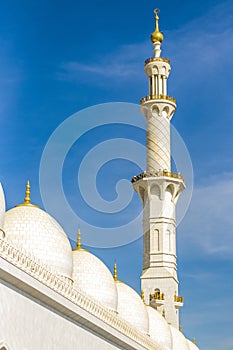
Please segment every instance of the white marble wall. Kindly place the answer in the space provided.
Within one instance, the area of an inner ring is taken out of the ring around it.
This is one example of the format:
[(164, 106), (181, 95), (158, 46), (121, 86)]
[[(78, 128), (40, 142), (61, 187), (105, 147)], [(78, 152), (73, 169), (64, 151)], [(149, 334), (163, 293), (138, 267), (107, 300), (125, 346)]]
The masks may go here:
[(87, 330), (80, 325), (73, 322), (67, 318), (51, 310), (4, 284), (0, 284), (0, 340), (8, 344), (10, 350), (55, 350), (99, 349), (103, 350), (120, 349), (112, 344), (106, 339), (103, 339), (99, 336)]

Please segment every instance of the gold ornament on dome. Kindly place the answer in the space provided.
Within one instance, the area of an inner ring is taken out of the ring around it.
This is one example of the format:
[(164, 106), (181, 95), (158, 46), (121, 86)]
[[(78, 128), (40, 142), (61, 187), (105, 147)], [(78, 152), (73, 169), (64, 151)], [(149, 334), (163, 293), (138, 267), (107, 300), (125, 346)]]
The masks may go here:
[(118, 280), (117, 265), (118, 264), (114, 263), (114, 270), (113, 277), (115, 282), (119, 281)]
[(160, 32), (159, 27), (159, 17), (158, 15), (160, 11), (157, 7), (154, 11), (155, 17), (155, 29), (154, 31), (151, 35), (151, 40), (153, 43), (158, 42), (162, 43), (162, 42), (164, 38), (163, 34), (164, 33)]
[(88, 250), (82, 248), (81, 237), (81, 233), (80, 229), (78, 229), (77, 242), (76, 247), (72, 250), (75, 251), (84, 251), (88, 252)]
[(26, 185), (26, 189), (25, 194), (24, 203), (16, 205), (16, 207), (24, 206), (28, 206), (38, 208), (40, 207), (31, 203), (30, 194), (30, 184), (29, 179)]

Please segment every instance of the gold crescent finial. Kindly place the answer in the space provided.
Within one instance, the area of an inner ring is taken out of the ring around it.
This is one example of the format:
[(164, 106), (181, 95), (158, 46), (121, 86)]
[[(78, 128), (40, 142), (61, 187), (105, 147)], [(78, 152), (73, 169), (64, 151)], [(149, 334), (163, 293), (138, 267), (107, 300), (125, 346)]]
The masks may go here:
[(118, 280), (117, 265), (118, 264), (114, 263), (114, 270), (113, 277), (115, 282), (119, 281)]
[(160, 13), (160, 9), (159, 8), (155, 8), (157, 9), (154, 9), (155, 18), (156, 22), (156, 26), (157, 30), (159, 29), (158, 26), (158, 22), (159, 18), (158, 14)]
[(160, 9), (159, 8), (155, 8), (157, 9), (154, 9), (155, 19), (155, 29), (153, 33), (151, 35), (151, 39), (153, 43), (158, 42), (162, 42), (164, 38), (162, 32), (160, 32), (159, 27), (159, 18), (158, 14), (160, 13)]
[(166, 314), (165, 313), (165, 309), (163, 309), (162, 314), (162, 315), (165, 319)]

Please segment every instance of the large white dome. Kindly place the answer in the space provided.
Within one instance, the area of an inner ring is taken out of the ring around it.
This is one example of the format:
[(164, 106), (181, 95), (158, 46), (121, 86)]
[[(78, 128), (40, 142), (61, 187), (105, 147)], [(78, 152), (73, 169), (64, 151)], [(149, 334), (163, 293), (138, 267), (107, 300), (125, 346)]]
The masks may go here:
[(140, 296), (130, 287), (122, 282), (116, 281), (117, 290), (118, 294), (118, 305), (117, 310), (120, 317), (126, 321), (132, 326), (138, 330), (144, 333), (148, 334), (149, 328), (149, 322), (146, 307)]
[(188, 343), (185, 337), (184, 336), (179, 330), (172, 326), (170, 326), (171, 331), (172, 335), (172, 339), (173, 345), (172, 350), (190, 350), (188, 344)]
[(88, 251), (84, 250), (80, 248), (73, 251), (73, 275), (74, 287), (80, 290), (86, 294), (86, 295), (104, 305), (116, 311), (117, 307), (117, 290), (111, 273), (104, 263), (99, 259)]
[(0, 229), (3, 228), (5, 213), (5, 198), (3, 189), (1, 183), (0, 184)]
[(71, 278), (72, 272), (72, 250), (68, 239), (65, 233), (61, 227), (49, 214), (35, 206), (31, 205), (26, 205), (22, 206), (19, 206), (7, 211), (5, 215), (4, 228), (6, 239), (12, 242), (12, 244), (25, 252), (30, 254), (39, 259), (42, 264), (47, 266), (55, 272), (63, 276)]
[(187, 342), (188, 344), (189, 350), (199, 350), (199, 348), (192, 342), (188, 339), (187, 338)]
[(171, 350), (172, 348), (172, 336), (170, 328), (168, 324), (162, 315), (156, 310), (149, 306), (146, 306), (147, 312), (148, 312), (149, 324), (149, 334), (151, 338), (165, 350)]

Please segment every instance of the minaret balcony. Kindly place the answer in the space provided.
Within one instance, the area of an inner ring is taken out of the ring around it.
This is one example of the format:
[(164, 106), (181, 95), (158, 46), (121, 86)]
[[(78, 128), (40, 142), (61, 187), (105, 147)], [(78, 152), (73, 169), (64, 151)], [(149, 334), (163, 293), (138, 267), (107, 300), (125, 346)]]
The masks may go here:
[(160, 170), (162, 171), (154, 172), (150, 172), (144, 171), (144, 172), (137, 175), (132, 178), (131, 182), (134, 183), (144, 178), (155, 177), (159, 177), (163, 176), (171, 178), (179, 179), (183, 181), (184, 181), (184, 179), (181, 173), (177, 173), (179, 174), (165, 170)]
[(174, 305), (176, 309), (178, 309), (182, 307), (183, 307), (184, 301), (184, 300), (183, 296), (177, 296), (175, 293), (174, 298)]
[(140, 100), (140, 104), (143, 104), (149, 101), (160, 100), (164, 100), (174, 103), (172, 104), (176, 104), (176, 99), (173, 97), (166, 95), (161, 94), (159, 95), (149, 95), (145, 97), (144, 97)]
[(149, 296), (150, 306), (154, 307), (154, 308), (164, 305), (165, 301), (164, 293), (162, 293), (155, 291), (155, 293), (154, 294), (150, 294)]
[(160, 57), (150, 57), (152, 58), (147, 58), (149, 59), (145, 60), (145, 65), (147, 65), (147, 64), (152, 62), (156, 62), (160, 61), (161, 62), (165, 62), (169, 64), (170, 66), (170, 60), (166, 58)]

